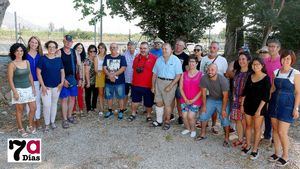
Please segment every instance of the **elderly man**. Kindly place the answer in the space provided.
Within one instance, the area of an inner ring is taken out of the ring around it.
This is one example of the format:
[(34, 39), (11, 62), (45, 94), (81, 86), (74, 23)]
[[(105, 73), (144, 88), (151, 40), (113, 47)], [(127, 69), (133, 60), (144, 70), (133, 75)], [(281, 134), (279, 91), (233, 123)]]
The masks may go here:
[[(162, 47), (163, 53), (163, 57), (158, 58), (153, 69), (152, 86), (152, 92), (155, 93), (156, 111), (156, 121), (153, 121), (152, 126), (154, 127), (161, 126), (163, 121), (164, 122), (163, 129), (167, 131), (170, 127), (170, 117), (172, 109), (172, 103), (174, 99), (175, 95), (176, 87), (177, 89), (178, 82), (182, 73), (182, 66), (180, 60), (176, 56), (172, 55), (172, 51), (171, 47), (169, 43), (165, 43)], [(163, 119), (164, 116), (164, 120)]]
[[(181, 40), (177, 40), (175, 46), (175, 50), (173, 54), (179, 58), (181, 62), (182, 67), (182, 71), (185, 72), (188, 66), (188, 60), (189, 56), (184, 52), (184, 50), (186, 46), (185, 42)], [(180, 100), (181, 96), (179, 88), (179, 85), (177, 89), (176, 88), (175, 96), (177, 105), (178, 117), (179, 115), (177, 122), (178, 120), (178, 124), (183, 124), (183, 120), (182, 116), (183, 116), (180, 104)], [(172, 113), (171, 118), (172, 119), (174, 119), (174, 115)], [(175, 102), (175, 101), (174, 99), (173, 106), (174, 108)]]
[(155, 55), (157, 57), (161, 57), (163, 55), (162, 52), (162, 45), (164, 42), (163, 40), (158, 37), (156, 38), (155, 38), (153, 42), (154, 44), (154, 48), (151, 49), (150, 52), (151, 53)]
[[(225, 133), (225, 139), (223, 143), (224, 148), (229, 146), (229, 128), (230, 124), (229, 115), (229, 108), (228, 99), (229, 85), (228, 81), (225, 77), (220, 74), (216, 73), (218, 72), (218, 68), (216, 64), (212, 63), (208, 66), (207, 70), (207, 74), (202, 77), (200, 85), (202, 92), (202, 96), (203, 106), (202, 104), (200, 119), (202, 123), (201, 134), (195, 139), (198, 140), (202, 140), (206, 138), (206, 128), (207, 122), (215, 112), (217, 112)], [(207, 91), (209, 91), (209, 95), (207, 97)]]
[(140, 46), (140, 52), (135, 58), (133, 62), (133, 69), (132, 90), (131, 94), (132, 98), (132, 114), (128, 118), (129, 121), (133, 121), (136, 117), (136, 114), (139, 103), (143, 100), (144, 105), (146, 109), (147, 115), (146, 121), (148, 122), (152, 121), (151, 115), (152, 109), (152, 107), (154, 103), (154, 95), (151, 91), (152, 85), (152, 78), (153, 74), (152, 71), (156, 61), (156, 56), (152, 55), (154, 54), (149, 53), (149, 46), (147, 42), (142, 42)]
[(118, 45), (115, 43), (111, 43), (110, 48), (111, 54), (107, 55), (104, 59), (103, 64), (104, 71), (106, 75), (105, 84), (105, 99), (107, 99), (108, 103), (108, 111), (105, 115), (105, 118), (108, 118), (113, 115), (112, 107), (113, 105), (113, 99), (116, 98), (119, 102), (120, 109), (118, 113), (118, 119), (121, 120), (123, 119), (124, 106), (125, 90), (125, 77), (124, 72), (127, 66), (125, 57), (119, 54), (118, 51)]
[[(61, 58), (63, 63), (65, 74), (65, 78), (64, 85), (62, 89), (59, 98), (60, 96), (62, 107), (62, 114), (63, 118), (62, 127), (65, 128), (69, 128), (69, 122), (73, 124), (77, 123), (76, 122), (76, 119), (72, 116), (72, 112), (75, 102), (75, 98), (78, 94), (76, 75), (76, 66), (82, 66), (80, 61), (80, 57), (79, 54), (72, 49), (73, 39), (71, 35), (65, 35), (63, 41), (64, 47), (57, 51), (57, 55), (62, 57)], [(82, 73), (80, 72), (79, 86), (82, 83), (83, 77)]]
[[(223, 76), (226, 72), (228, 68), (228, 64), (226, 58), (225, 58), (220, 55), (218, 55), (219, 47), (219, 43), (215, 41), (212, 41), (209, 47), (209, 54), (202, 58), (200, 66), (200, 71), (204, 73), (207, 73), (207, 68), (209, 64), (214, 63), (218, 66), (218, 73)], [(217, 118), (217, 114), (215, 113), (212, 118), (212, 126), (211, 130), (213, 134), (217, 135), (219, 133), (216, 127), (215, 128)]]
[[(131, 88), (132, 79), (133, 73), (132, 64), (133, 66), (133, 61), (135, 57), (138, 53), (137, 49), (136, 51), (136, 46), (135, 42), (131, 41), (130, 40), (127, 44), (127, 49), (123, 55), (124, 55), (126, 60), (127, 66), (127, 67), (124, 73), (125, 73), (125, 96), (124, 103), (125, 107), (127, 107), (128, 98), (129, 92)], [(126, 108), (124, 109), (126, 110)]]

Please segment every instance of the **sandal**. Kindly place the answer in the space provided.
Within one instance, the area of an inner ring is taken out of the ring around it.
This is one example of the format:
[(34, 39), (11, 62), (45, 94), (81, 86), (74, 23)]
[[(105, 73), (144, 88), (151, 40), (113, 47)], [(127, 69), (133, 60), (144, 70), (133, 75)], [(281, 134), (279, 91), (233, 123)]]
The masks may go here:
[(131, 122), (136, 119), (136, 115), (131, 115), (126, 119), (130, 122)]
[(153, 121), (151, 117), (147, 117), (146, 120), (146, 122), (150, 122)]
[(49, 131), (49, 125), (46, 125), (44, 131), (46, 133), (50, 132)]
[(204, 140), (208, 137), (206, 136), (200, 136), (200, 135), (194, 140), (197, 141)]
[(243, 141), (237, 140), (235, 140), (232, 144), (233, 147), (237, 147), (238, 146), (243, 145)]
[(17, 131), (20, 136), (24, 138), (28, 137), (28, 133), (24, 130), (24, 128), (20, 129), (17, 130), (19, 131)]
[(165, 123), (162, 129), (165, 130), (169, 130), (170, 128), (170, 124), (169, 123)]
[(28, 127), (27, 125), (27, 129), (26, 129), (29, 134), (36, 134), (36, 129), (31, 126)]
[(62, 126), (64, 129), (69, 128), (68, 120), (64, 120), (62, 123)]
[(229, 142), (224, 140), (223, 145), (223, 147), (225, 147), (229, 148), (230, 146)]
[(153, 121), (150, 126), (153, 127), (157, 127), (162, 126), (162, 123), (156, 122), (158, 121)]

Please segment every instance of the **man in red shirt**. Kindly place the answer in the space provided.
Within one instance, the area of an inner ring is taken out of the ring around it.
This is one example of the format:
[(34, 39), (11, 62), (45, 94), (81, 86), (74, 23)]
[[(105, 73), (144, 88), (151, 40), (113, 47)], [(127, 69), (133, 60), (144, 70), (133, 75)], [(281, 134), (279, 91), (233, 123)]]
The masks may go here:
[(147, 113), (147, 117), (146, 121), (148, 122), (152, 121), (151, 115), (152, 109), (152, 107), (154, 103), (154, 95), (151, 91), (152, 85), (152, 77), (153, 73), (152, 71), (156, 61), (156, 56), (150, 53), (149, 52), (149, 46), (147, 42), (142, 42), (140, 46), (140, 52), (135, 58), (133, 62), (133, 73), (131, 93), (132, 99), (132, 114), (128, 118), (129, 121), (133, 121), (136, 117), (136, 114), (139, 103), (143, 100), (144, 105), (146, 108)]

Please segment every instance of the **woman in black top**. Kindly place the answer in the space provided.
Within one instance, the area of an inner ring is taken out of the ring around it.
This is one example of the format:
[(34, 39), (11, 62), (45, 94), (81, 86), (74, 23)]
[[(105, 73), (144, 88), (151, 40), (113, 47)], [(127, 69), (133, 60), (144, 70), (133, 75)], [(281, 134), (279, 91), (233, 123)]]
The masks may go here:
[(258, 158), (259, 155), (258, 150), (258, 146), (260, 141), (261, 133), (261, 128), (264, 117), (264, 115), (267, 111), (266, 103), (268, 102), (270, 94), (270, 80), (266, 73), (264, 61), (260, 58), (254, 58), (252, 61), (252, 68), (253, 72), (251, 76), (247, 80), (244, 90), (243, 94), (241, 111), (246, 113), (246, 143), (242, 149), (242, 155), (247, 155), (251, 148), (251, 140), (252, 126), (252, 122), (254, 122), (254, 143), (252, 151), (250, 155), (250, 159), (254, 160)]

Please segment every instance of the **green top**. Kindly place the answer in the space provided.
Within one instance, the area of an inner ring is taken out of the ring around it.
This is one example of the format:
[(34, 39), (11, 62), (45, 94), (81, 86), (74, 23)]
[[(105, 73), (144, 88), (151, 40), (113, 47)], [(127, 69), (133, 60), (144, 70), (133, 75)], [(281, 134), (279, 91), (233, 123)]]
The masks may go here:
[(16, 89), (17, 88), (27, 88), (31, 86), (29, 78), (30, 69), (28, 64), (27, 63), (27, 68), (21, 69), (16, 66), (16, 68), (13, 74), (13, 81)]

